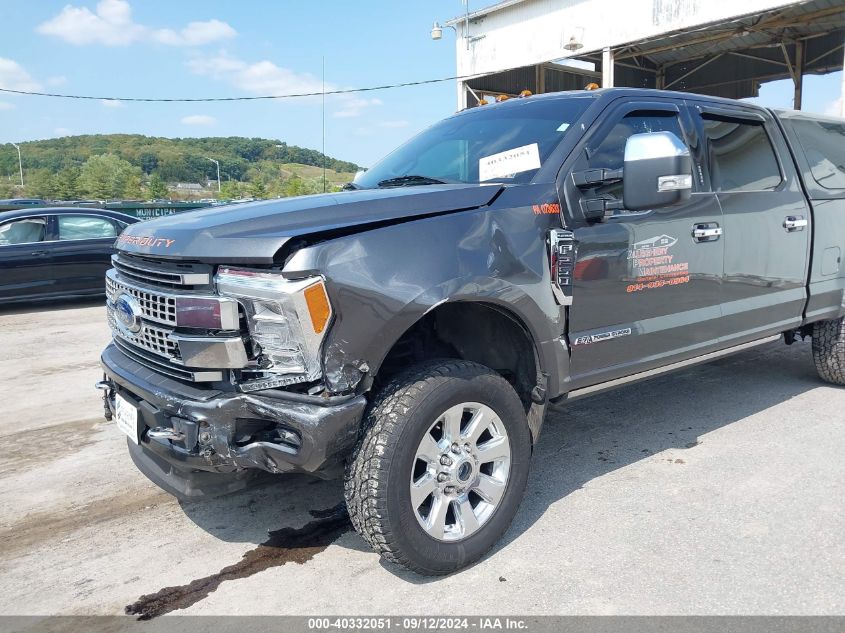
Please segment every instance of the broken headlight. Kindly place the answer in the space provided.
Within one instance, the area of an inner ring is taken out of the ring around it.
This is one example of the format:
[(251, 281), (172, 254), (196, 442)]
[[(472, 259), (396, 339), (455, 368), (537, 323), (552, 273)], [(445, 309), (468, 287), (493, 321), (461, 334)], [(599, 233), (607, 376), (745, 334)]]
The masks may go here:
[(248, 325), (258, 358), (258, 370), (287, 377), (275, 383), (280, 385), (316, 380), (321, 376), (320, 347), (332, 317), (332, 310), (323, 279), (314, 277), (298, 280), (287, 280), (277, 273), (271, 272), (221, 267), (215, 278), (217, 291), (222, 295), (237, 298), (244, 307), (248, 320)]

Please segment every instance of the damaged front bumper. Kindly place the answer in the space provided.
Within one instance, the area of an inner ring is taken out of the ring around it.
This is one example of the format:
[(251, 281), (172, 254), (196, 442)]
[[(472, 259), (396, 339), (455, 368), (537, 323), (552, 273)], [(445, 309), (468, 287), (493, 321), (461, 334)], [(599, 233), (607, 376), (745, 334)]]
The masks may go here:
[(105, 402), (109, 412), (115, 413), (115, 393), (137, 407), (140, 421), (139, 444), (129, 443), (131, 456), (141, 471), (162, 488), (181, 498), (219, 494), (245, 487), (259, 473), (307, 472), (326, 478), (338, 476), (343, 460), (354, 444), (366, 404), (364, 395), (326, 398), (270, 390), (250, 394), (195, 387), (156, 373), (130, 359), (112, 344), (103, 351), (101, 361), (105, 374)]

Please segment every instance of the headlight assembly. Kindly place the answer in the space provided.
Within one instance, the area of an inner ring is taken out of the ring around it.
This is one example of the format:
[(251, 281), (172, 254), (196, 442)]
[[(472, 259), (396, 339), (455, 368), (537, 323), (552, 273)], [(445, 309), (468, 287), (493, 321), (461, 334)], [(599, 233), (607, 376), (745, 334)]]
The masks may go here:
[(333, 315), (323, 279), (314, 277), (298, 280), (286, 280), (279, 273), (225, 267), (221, 267), (215, 278), (217, 290), (221, 295), (237, 298), (244, 307), (248, 318), (248, 326), (258, 354), (258, 369), (279, 376), (262, 382), (261, 388), (316, 380), (321, 376), (320, 347)]

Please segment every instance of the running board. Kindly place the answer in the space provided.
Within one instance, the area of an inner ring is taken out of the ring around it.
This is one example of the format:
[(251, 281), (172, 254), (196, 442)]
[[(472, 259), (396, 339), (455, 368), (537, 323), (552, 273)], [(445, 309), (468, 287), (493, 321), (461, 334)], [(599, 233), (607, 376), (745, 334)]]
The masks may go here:
[(566, 400), (573, 400), (578, 398), (654, 377), (667, 373), (703, 363), (762, 345), (777, 341), (782, 336), (778, 334), (696, 357), (657, 368), (574, 390), (568, 393)]

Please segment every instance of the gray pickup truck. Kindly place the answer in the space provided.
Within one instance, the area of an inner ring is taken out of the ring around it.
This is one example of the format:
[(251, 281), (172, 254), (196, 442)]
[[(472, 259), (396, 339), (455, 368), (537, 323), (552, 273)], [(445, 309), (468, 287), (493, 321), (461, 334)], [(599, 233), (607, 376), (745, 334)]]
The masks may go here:
[(342, 192), (203, 210), (131, 225), (122, 233), (106, 280), (113, 341), (102, 354), (105, 411), (127, 435), (131, 456), (140, 470), (166, 491), (193, 498), (239, 489), (263, 473), (303, 472), (326, 478), (343, 476), (348, 510), (356, 531), (382, 556), (421, 574), (446, 574), (474, 562), (498, 541), (518, 509), (548, 403), (575, 399), (774, 341), (810, 337), (817, 371), (825, 381), (845, 385), (845, 266), (845, 121), (683, 93), (630, 89), (610, 89), (519, 98), (467, 110), (433, 125), (375, 165)]

